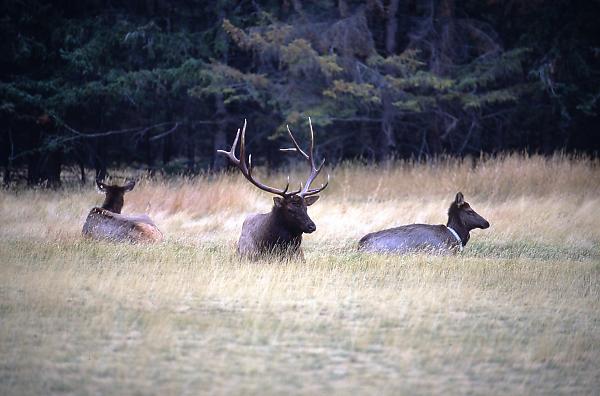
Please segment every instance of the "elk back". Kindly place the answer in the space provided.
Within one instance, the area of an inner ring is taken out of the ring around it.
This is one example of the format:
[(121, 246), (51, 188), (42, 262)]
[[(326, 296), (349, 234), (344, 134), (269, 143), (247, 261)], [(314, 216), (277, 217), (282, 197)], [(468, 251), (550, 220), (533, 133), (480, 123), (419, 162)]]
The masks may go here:
[(412, 224), (384, 230), (365, 235), (359, 242), (358, 246), (361, 251), (367, 252), (390, 253), (405, 253), (421, 251), (442, 254), (456, 253), (459, 249), (459, 245), (457, 241), (444, 225)]
[(91, 210), (83, 227), (83, 235), (90, 238), (95, 239), (116, 241), (148, 243), (159, 242), (163, 240), (163, 234), (147, 215), (125, 215), (119, 214), (97, 207)]

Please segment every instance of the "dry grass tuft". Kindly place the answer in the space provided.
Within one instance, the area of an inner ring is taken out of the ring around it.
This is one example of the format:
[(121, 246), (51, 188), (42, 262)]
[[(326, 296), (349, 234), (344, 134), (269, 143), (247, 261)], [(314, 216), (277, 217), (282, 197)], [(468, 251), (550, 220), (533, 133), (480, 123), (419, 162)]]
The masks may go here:
[[(319, 229), (305, 238), (306, 262), (247, 262), (236, 257), (234, 247), (245, 214), (269, 210), (271, 199), (235, 174), (170, 180), (142, 180), (126, 198), (124, 213), (148, 212), (167, 236), (166, 242), (152, 247), (83, 241), (79, 232), (90, 208), (102, 201), (92, 188), (55, 191), (25, 190), (0, 192), (0, 394), (175, 394), (213, 394), (432, 393), (596, 393), (600, 386), (600, 227), (600, 169), (596, 160), (559, 156), (548, 158), (511, 155), (476, 161), (447, 159), (432, 164), (398, 163), (382, 167), (347, 164), (331, 170), (331, 185), (309, 212)], [(360, 236), (377, 229), (413, 222), (444, 223), (450, 201), (459, 189), (474, 208), (491, 222), (491, 229), (475, 231), (464, 253), (458, 257), (385, 256), (357, 253), (354, 246)], [(283, 186), (286, 173), (264, 174), (264, 181)], [(302, 180), (306, 171), (292, 171), (292, 180)]]

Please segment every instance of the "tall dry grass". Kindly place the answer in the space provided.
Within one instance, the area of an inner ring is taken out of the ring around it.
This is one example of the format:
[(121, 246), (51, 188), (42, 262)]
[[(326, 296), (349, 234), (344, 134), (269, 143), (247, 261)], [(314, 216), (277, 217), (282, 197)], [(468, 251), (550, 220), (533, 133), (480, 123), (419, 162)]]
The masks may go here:
[[(449, 158), (426, 164), (399, 162), (384, 166), (365, 166), (357, 164), (346, 164), (329, 170), (331, 181), (318, 203), (310, 208), (310, 214), (316, 221), (318, 232), (307, 237), (307, 241), (353, 240), (376, 229), (414, 222), (445, 223), (447, 209), (457, 191), (462, 191), (474, 208), (491, 222), (492, 228), (487, 232), (475, 232), (481, 239), (499, 242), (524, 241), (550, 244), (564, 242), (578, 247), (591, 248), (600, 238), (597, 213), (600, 196), (600, 176), (598, 160), (560, 155), (545, 157), (512, 154), (475, 161), (471, 159), (460, 160)], [(199, 243), (206, 240), (234, 242), (239, 234), (243, 217), (252, 212), (267, 212), (272, 204), (270, 196), (252, 186), (239, 175), (235, 173), (173, 179), (141, 179), (132, 193), (127, 194), (123, 213), (148, 213), (166, 233), (167, 238), (193, 240)], [(102, 203), (102, 196), (91, 186), (53, 192), (44, 190), (21, 190), (14, 192), (2, 192), (2, 217), (12, 227), (3, 227), (0, 238), (76, 238), (90, 207)], [(262, 168), (256, 174), (268, 183), (284, 186), (288, 172), (265, 174)], [(291, 171), (291, 180), (298, 183), (304, 180), (306, 169)]]
[[(592, 394), (600, 388), (600, 229), (600, 169), (596, 160), (558, 156), (550, 158), (509, 155), (476, 161), (447, 159), (428, 164), (398, 163), (380, 167), (346, 164), (330, 170), (332, 183), (309, 212), (318, 230), (304, 239), (306, 262), (243, 261), (236, 256), (234, 248), (245, 214), (269, 210), (272, 200), (236, 174), (207, 175), (191, 179), (142, 179), (127, 197), (123, 213), (148, 212), (167, 236), (165, 243), (152, 246), (122, 245), (84, 241), (79, 235), (88, 210), (103, 199), (91, 186), (54, 191), (20, 190), (0, 193), (0, 394), (221, 394), (424, 393), (529, 394), (533, 393)], [(464, 253), (458, 257), (382, 256), (355, 252), (356, 241), (364, 234), (380, 228), (414, 222), (445, 223), (448, 204), (459, 189), (477, 211), (490, 221), (491, 229), (474, 231)], [(259, 172), (268, 183), (282, 185), (288, 174)], [(307, 170), (292, 170), (292, 180), (301, 181)]]

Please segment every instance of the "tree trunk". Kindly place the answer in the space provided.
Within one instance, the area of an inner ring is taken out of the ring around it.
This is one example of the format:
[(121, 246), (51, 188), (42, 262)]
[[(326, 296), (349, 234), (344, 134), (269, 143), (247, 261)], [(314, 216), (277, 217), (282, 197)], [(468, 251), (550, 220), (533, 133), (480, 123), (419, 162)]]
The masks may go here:
[(398, 24), (397, 13), (399, 4), (399, 0), (390, 0), (388, 7), (387, 13), (386, 34), (386, 51), (388, 55), (393, 55), (396, 51), (396, 36), (398, 28)]
[(92, 160), (95, 171), (95, 176), (96, 180), (104, 180), (107, 175), (107, 169), (105, 161), (103, 159), (103, 155), (99, 152), (100, 140), (99, 138), (94, 140), (94, 142), (91, 155), (92, 155)]
[(87, 182), (86, 174), (85, 169), (85, 165), (83, 161), (83, 160), (79, 159), (78, 163), (80, 170), (80, 182), (83, 187)]
[(440, 120), (437, 119), (433, 121), (432, 125), (427, 134), (427, 143), (429, 150), (429, 155), (435, 156), (439, 155), (442, 151), (441, 132)]
[(172, 137), (170, 133), (169, 135), (165, 136), (163, 142), (163, 154), (162, 158), (163, 166), (168, 164), (170, 162), (172, 155)]
[(455, 27), (454, 26), (455, 0), (441, 0), (435, 14), (438, 26), (439, 36), (438, 42), (433, 44), (435, 49), (432, 55), (431, 67), (433, 72), (441, 76), (446, 75), (448, 70), (454, 62), (454, 53), (458, 50), (454, 46)]
[(3, 137), (1, 141), (3, 149), (2, 154), (4, 167), (3, 182), (3, 186), (8, 187), (11, 182), (11, 169), (13, 152), (12, 131), (11, 127), (9, 125), (6, 132), (6, 138)]
[(187, 172), (190, 174), (195, 174), (195, 166), (196, 168), (195, 161), (195, 142), (193, 130), (193, 125), (187, 124), (186, 139), (187, 143), (186, 146), (187, 168)]
[(28, 156), (27, 165), (27, 183), (29, 186), (33, 186), (39, 183), (40, 178), (39, 177), (39, 157), (40, 157), (38, 153), (33, 153)]
[(45, 173), (45, 177), (44, 177), (47, 181), (47, 186), (51, 188), (59, 188), (61, 185), (61, 175), (63, 155), (62, 148), (57, 148), (59, 149), (54, 150), (49, 153), (44, 173)]
[[(382, 110), (381, 125), (378, 139), (376, 139), (377, 149), (377, 157), (379, 161), (386, 161), (390, 159), (392, 152), (396, 147), (396, 143), (394, 129), (394, 118), (395, 110), (393, 106), (392, 99), (385, 92), (382, 96)], [(389, 4), (387, 12), (386, 35), (385, 41), (387, 54), (391, 55), (395, 53), (396, 49), (397, 20), (396, 15), (398, 10), (399, 0), (391, 0)]]
[(347, 3), (346, 0), (338, 0), (338, 10), (341, 18), (344, 18), (348, 17), (349, 13), (349, 8)]
[[(41, 157), (39, 151), (34, 151), (27, 156), (27, 185), (32, 186), (37, 185), (40, 181), (40, 163)], [(42, 136), (39, 126), (31, 127), (27, 125), (24, 127), (31, 128), (32, 133), (29, 142), (29, 149), (35, 150), (41, 147), (42, 141)]]
[(304, 13), (303, 11), (302, 4), (301, 0), (292, 0), (293, 7), (295, 12), (297, 13), (302, 17), (304, 17)]
[(391, 155), (396, 146), (396, 142), (393, 121), (394, 123), (394, 110), (393, 105), (391, 102), (391, 98), (386, 94), (384, 94), (382, 99), (383, 103), (380, 132), (377, 141), (377, 156), (379, 161), (386, 161), (391, 159)]
[[(215, 132), (213, 143), (213, 154), (212, 169), (216, 171), (223, 170), (227, 165), (227, 159), (223, 156), (217, 154), (216, 150), (226, 148), (226, 143), (227, 113), (222, 94), (219, 93), (215, 95), (215, 104), (217, 123), (216, 134)], [(228, 54), (227, 49), (222, 52), (221, 61), (224, 65), (228, 63)], [(219, 33), (221, 40), (228, 40), (225, 33), (222, 28)], [(222, 7), (219, 13), (219, 17), (221, 21), (225, 18), (225, 13)], [(302, 5), (294, 3), (294, 7)]]
[(144, 141), (145, 151), (146, 163), (150, 174), (153, 175), (155, 171), (154, 166), (154, 159), (152, 151), (152, 147), (150, 139), (149, 133), (146, 132), (144, 135)]
[(216, 113), (218, 121), (216, 131), (213, 142), (213, 156), (212, 169), (216, 171), (223, 170), (227, 165), (227, 159), (223, 156), (217, 154), (216, 150), (221, 149), (226, 149), (227, 142), (226, 141), (226, 126), (227, 128), (226, 109), (223, 100), (222, 94), (216, 94), (215, 99)]
[(7, 163), (5, 166), (3, 177), (3, 184), (5, 187), (9, 187), (11, 182), (11, 170), (9, 165)]
[[(438, 76), (446, 76), (451, 69), (455, 61), (458, 48), (454, 48), (455, 36), (454, 16), (455, 12), (455, 0), (440, 0), (437, 5), (434, 12), (435, 22), (435, 28), (438, 34), (432, 45), (432, 51), (430, 61), (430, 70)], [(428, 131), (427, 141), (430, 155), (437, 156), (443, 152), (442, 136), (447, 128), (449, 120), (439, 115), (432, 115), (433, 120), (430, 128)]]

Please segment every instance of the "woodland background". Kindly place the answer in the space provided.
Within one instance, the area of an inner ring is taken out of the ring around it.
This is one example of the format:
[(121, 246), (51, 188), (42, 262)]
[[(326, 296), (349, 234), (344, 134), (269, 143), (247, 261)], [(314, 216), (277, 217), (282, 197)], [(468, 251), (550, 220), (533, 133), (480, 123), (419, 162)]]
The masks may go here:
[(277, 151), (286, 144), (285, 124), (304, 137), (308, 129), (306, 117), (311, 115), (316, 132), (318, 155), (334, 164), (351, 158), (374, 164), (396, 157), (424, 160), (446, 154), (460, 156), (513, 151), (548, 154), (559, 150), (597, 155), (600, 145), (598, 130), (598, 100), (600, 96), (600, 1), (555, 0), (323, 0), (245, 1), (143, 0), (122, 2), (107, 0), (57, 1), (0, 1), (0, 160), (4, 185), (19, 184), (59, 186), (67, 169), (83, 183), (95, 177), (106, 177), (108, 169), (126, 167), (167, 174), (194, 174), (227, 166), (223, 158), (215, 157), (215, 148), (228, 148), (236, 129), (248, 118), (248, 147), (257, 164), (279, 166), (291, 160)]

